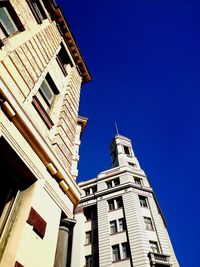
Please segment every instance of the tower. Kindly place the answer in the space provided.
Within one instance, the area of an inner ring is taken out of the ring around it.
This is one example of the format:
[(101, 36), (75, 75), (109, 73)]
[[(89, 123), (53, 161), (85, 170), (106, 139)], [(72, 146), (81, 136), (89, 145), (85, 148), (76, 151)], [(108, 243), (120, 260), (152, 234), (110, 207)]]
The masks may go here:
[(126, 267), (164, 267), (168, 266), (179, 267), (167, 230), (165, 219), (159, 206), (156, 197), (145, 173), (141, 168), (139, 162), (134, 153), (131, 140), (124, 136), (117, 134), (114, 138), (110, 146), (112, 162), (112, 168), (102, 172), (95, 178), (79, 183), (82, 193), (81, 201), (76, 210), (75, 215), (76, 223), (74, 230), (72, 253), (72, 267), (79, 267), (83, 266), (88, 267), (94, 266), (99, 267), (121, 266)]

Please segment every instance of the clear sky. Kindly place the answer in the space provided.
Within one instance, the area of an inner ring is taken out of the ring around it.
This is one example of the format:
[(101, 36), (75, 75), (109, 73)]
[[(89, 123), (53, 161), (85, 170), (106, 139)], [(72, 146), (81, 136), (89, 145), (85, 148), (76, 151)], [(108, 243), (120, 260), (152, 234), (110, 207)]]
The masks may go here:
[(84, 116), (89, 118), (82, 140), (80, 151), (79, 180), (84, 180), (95, 177), (100, 172), (110, 168), (111, 164), (109, 149), (110, 142), (116, 133), (115, 128), (115, 120), (118, 125), (119, 133), (126, 136), (132, 140), (135, 153), (142, 167), (146, 173), (154, 189), (168, 225), (168, 229), (174, 249), (181, 267), (200, 267), (200, 204), (199, 183), (200, 123), (200, 1), (186, 0), (145, 0), (125, 0), (121, 1), (113, 0), (57, 0), (63, 9), (72, 31), (89, 69), (93, 80), (84, 86), (81, 94), (80, 115)]

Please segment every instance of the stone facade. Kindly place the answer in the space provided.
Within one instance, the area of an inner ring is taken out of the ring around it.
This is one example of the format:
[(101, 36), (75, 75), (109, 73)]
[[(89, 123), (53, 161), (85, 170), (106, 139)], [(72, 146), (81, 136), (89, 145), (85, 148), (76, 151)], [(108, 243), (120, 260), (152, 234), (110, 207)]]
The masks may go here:
[[(10, 1), (1, 1), (0, 8), (0, 106), (0, 158), (2, 172), (1, 191), (0, 244), (0, 267), (22, 266), (31, 267), (46, 267), (59, 266), (60, 258), (63, 264), (68, 260), (67, 249), (67, 242), (74, 223), (73, 218), (73, 212), (80, 199), (80, 190), (75, 181), (78, 174), (77, 166), (79, 158), (78, 154), (81, 135), (87, 122), (86, 118), (79, 116), (78, 112), (79, 108), (80, 92), (83, 84), (92, 80), (65, 18), (61, 10), (54, 1), (49, 0), (39, 1), (26, 0), (12, 0)], [(60, 244), (64, 236), (65, 246), (65, 253), (59, 250)], [(63, 227), (68, 230), (63, 235)]]

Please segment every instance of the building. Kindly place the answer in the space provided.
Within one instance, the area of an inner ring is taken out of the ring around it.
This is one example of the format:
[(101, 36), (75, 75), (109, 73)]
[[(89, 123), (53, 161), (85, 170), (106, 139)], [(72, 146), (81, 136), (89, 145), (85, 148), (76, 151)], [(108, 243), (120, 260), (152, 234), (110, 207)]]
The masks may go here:
[(78, 174), (77, 166), (79, 158), (79, 148), (81, 135), (88, 120), (78, 115), (80, 91), (83, 84), (91, 80), (90, 74), (67, 22), (59, 6), (52, 0), (7, 0), (0, 2), (0, 157), (1, 171), (0, 216), (0, 267), (51, 267), (65, 266), (69, 256), (67, 246), (71, 231), (75, 222), (73, 212), (80, 199), (80, 190), (75, 180)]
[(145, 173), (141, 168), (132, 148), (131, 140), (121, 135), (117, 134), (113, 140), (110, 147), (112, 160), (112, 168), (100, 173), (96, 178), (79, 183), (79, 185), (83, 192), (80, 203), (77, 208), (75, 214), (75, 218), (77, 222), (73, 230), (72, 263), (71, 267), (123, 267), (170, 267), (179, 267), (166, 227), (166, 223), (152, 188)]

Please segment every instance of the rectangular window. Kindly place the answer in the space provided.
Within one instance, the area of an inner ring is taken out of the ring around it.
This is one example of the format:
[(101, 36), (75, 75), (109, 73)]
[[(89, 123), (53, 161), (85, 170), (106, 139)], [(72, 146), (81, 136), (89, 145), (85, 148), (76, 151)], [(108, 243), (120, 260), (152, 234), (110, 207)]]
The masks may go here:
[(90, 195), (90, 188), (84, 190), (85, 192), (86, 197), (87, 196)]
[(125, 259), (129, 257), (129, 252), (128, 243), (126, 242), (124, 243), (122, 243), (122, 259)]
[(85, 267), (92, 267), (92, 255), (87, 255), (89, 256), (85, 256)]
[(153, 226), (151, 218), (147, 217), (144, 217), (144, 220), (146, 228), (144, 229), (149, 230), (153, 230)]
[(24, 28), (19, 19), (10, 2), (11, 1), (0, 1), (0, 39), (3, 39), (7, 37), (16, 32), (24, 30)]
[(120, 256), (119, 245), (113, 245), (112, 248), (113, 261), (117, 261), (120, 260)]
[(115, 187), (116, 186), (120, 184), (120, 181), (118, 176), (117, 179), (116, 177), (113, 181)]
[(126, 219), (122, 218), (118, 220), (119, 226), (119, 232), (121, 232), (125, 230), (126, 229), (125, 224), (125, 220)]
[(113, 234), (117, 233), (117, 225), (115, 220), (113, 221), (111, 221), (110, 224), (110, 233)]
[(41, 24), (43, 20), (47, 18), (46, 14), (42, 5), (40, 1), (41, 0), (27, 0), (27, 2), (37, 22), (37, 23)]
[(92, 192), (93, 194), (97, 192), (97, 186), (94, 186), (90, 189), (92, 189)]
[(108, 200), (108, 204), (109, 210), (114, 210), (115, 208), (114, 204), (114, 200), (112, 199), (113, 200)]
[(140, 206), (143, 207), (148, 207), (147, 200), (147, 198), (143, 196), (139, 196)]
[(56, 58), (57, 61), (65, 77), (66, 75), (67, 77), (67, 65), (70, 65), (72, 68), (73, 64), (67, 52), (67, 51), (62, 43), (61, 44), (61, 48)]
[(122, 208), (123, 206), (122, 199), (123, 198), (120, 197), (116, 198), (116, 207), (118, 208)]
[(86, 233), (86, 237), (85, 244), (91, 244), (92, 242), (92, 231), (87, 231)]
[(108, 181), (107, 183), (106, 181), (107, 187), (107, 188), (111, 188), (112, 186), (112, 181)]
[(57, 94), (58, 96), (59, 92), (57, 88), (50, 75), (48, 74), (47, 74), (40, 87), (36, 95), (32, 97), (34, 98), (33, 99), (32, 103), (35, 108), (45, 123), (49, 129), (52, 128), (53, 124), (53, 123), (49, 115), (50, 112), (53, 106), (54, 100)]
[(155, 253), (159, 253), (159, 250), (158, 243), (154, 241), (149, 241), (150, 244), (150, 248), (151, 252)]
[(124, 146), (124, 151), (126, 155), (130, 155), (130, 148), (126, 146)]
[(138, 186), (142, 186), (142, 180), (140, 178), (134, 177), (135, 184), (140, 185)]

